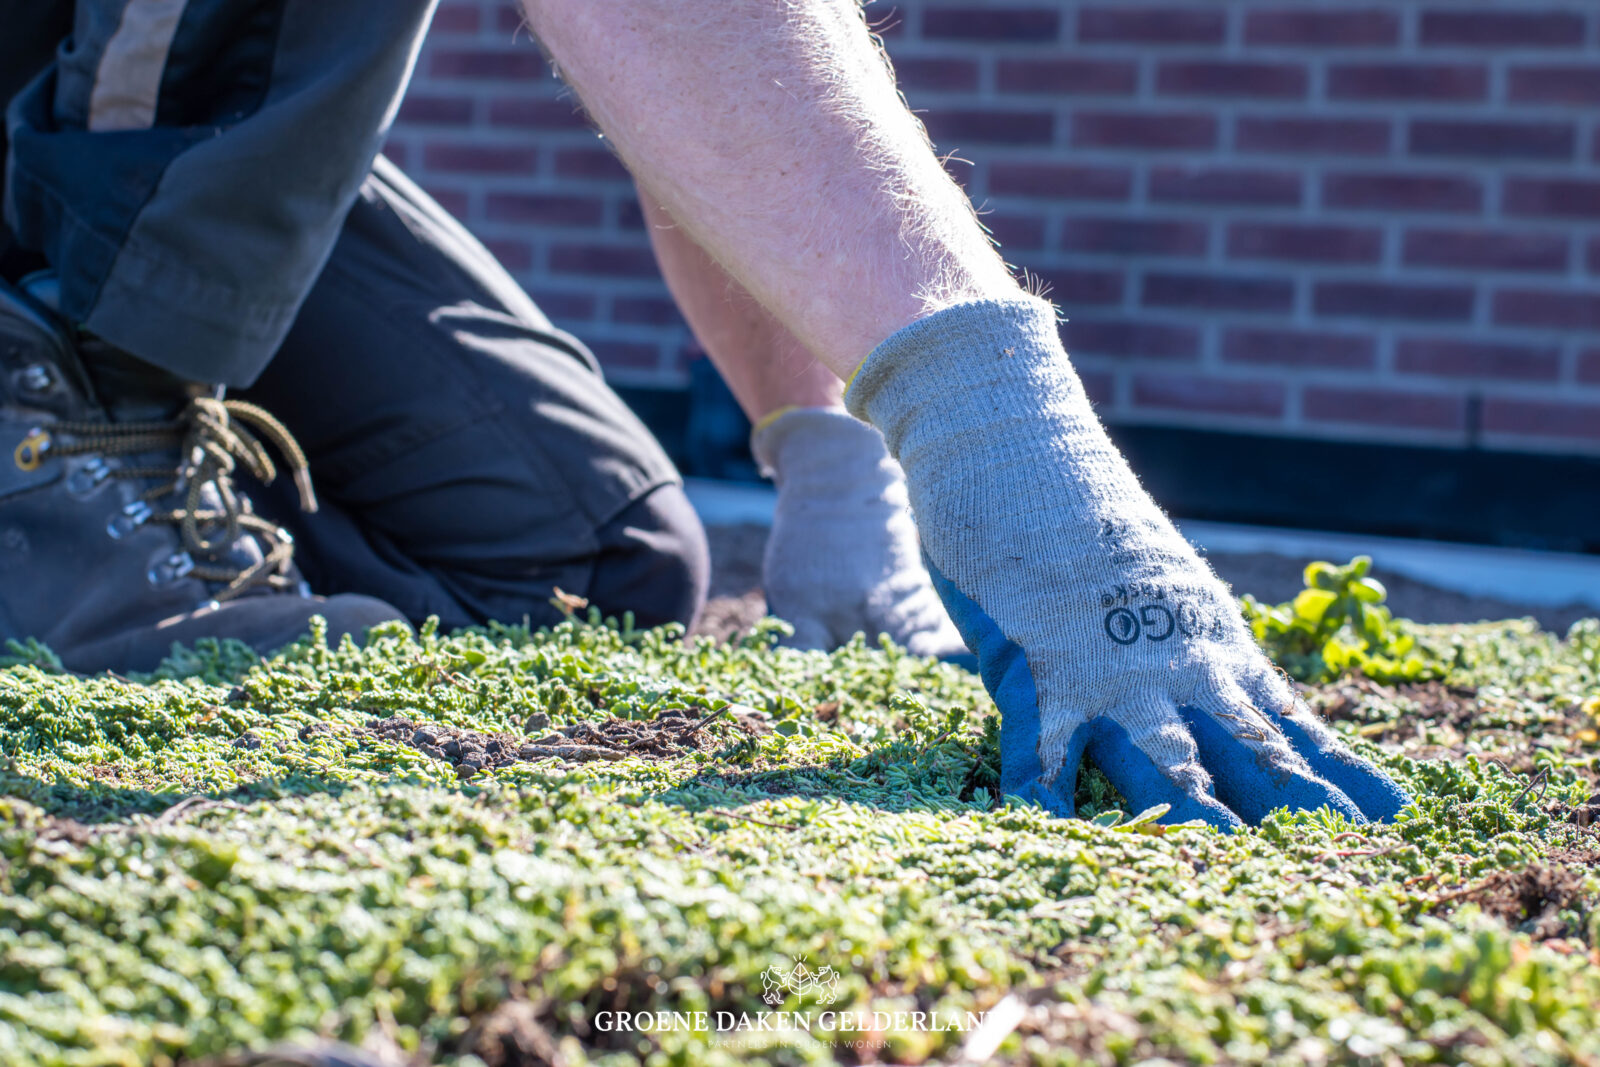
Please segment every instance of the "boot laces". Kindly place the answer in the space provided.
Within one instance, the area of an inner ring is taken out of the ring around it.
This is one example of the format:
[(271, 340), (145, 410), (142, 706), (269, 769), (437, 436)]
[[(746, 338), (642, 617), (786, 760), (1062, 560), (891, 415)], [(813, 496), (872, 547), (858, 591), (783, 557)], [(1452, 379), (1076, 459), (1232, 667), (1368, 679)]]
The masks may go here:
[[(265, 409), (245, 401), (197, 395), (173, 420), (133, 422), (59, 422), (49, 429), (72, 440), (65, 443), (49, 442), (48, 451), (63, 457), (82, 455), (116, 456), (179, 448), (178, 468), (120, 466), (108, 472), (111, 477), (128, 480), (158, 480), (158, 484), (144, 491), (141, 498), (146, 504), (182, 492), (182, 505), (164, 510), (152, 509), (143, 521), (176, 526), (193, 564), (190, 576), (224, 587), (212, 596), (218, 602), (230, 600), (258, 587), (279, 591), (295, 589), (298, 583), (291, 570), (295, 543), (287, 531), (254, 513), (249, 500), (235, 492), (231, 477), (240, 464), (264, 485), (274, 482), (278, 471), (262, 439), (272, 444), (289, 465), (303, 511), (316, 512), (317, 505), (304, 452), (287, 428)], [(246, 566), (231, 566), (215, 558), (248, 533), (254, 535), (264, 550), (261, 559)], [(212, 486), (221, 508), (204, 506), (205, 487)]]

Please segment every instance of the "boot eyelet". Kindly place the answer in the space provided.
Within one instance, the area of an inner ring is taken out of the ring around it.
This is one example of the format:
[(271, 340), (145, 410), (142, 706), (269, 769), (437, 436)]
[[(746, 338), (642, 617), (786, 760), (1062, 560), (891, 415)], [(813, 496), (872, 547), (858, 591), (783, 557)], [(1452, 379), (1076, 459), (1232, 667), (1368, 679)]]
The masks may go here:
[(14, 460), (17, 468), (27, 472), (37, 470), (42, 463), (51, 443), (51, 435), (41, 428), (33, 428), (14, 450)]
[(90, 495), (109, 478), (114, 468), (113, 463), (101, 457), (93, 457), (89, 461), (73, 470), (66, 479), (66, 487), (69, 493), (82, 498)]
[(153, 509), (146, 501), (135, 501), (124, 506), (120, 513), (112, 518), (107, 527), (107, 534), (114, 539), (119, 539), (133, 532), (153, 515)]
[(189, 575), (195, 569), (195, 564), (188, 552), (178, 552), (153, 565), (146, 574), (149, 584), (157, 586), (172, 583)]
[(25, 392), (42, 393), (49, 391), (55, 384), (55, 379), (49, 367), (44, 364), (31, 364), (21, 370), (18, 376), (18, 383)]

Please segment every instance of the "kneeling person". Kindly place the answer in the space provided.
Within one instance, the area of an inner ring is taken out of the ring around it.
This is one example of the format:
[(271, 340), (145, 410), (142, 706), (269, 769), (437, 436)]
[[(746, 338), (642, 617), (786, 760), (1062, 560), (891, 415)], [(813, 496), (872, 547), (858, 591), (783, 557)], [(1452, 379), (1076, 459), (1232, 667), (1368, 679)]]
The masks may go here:
[[(549, 599), (557, 587), (608, 608), (632, 610), (640, 626), (692, 621), (704, 600), (709, 567), (703, 532), (666, 454), (602, 380), (591, 353), (552, 325), (479, 244), (386, 160), (376, 161), (324, 267), (279, 351), (252, 385), (225, 395), (65, 324), (56, 311), (50, 272), (0, 289), (0, 425), (16, 446), (0, 488), (0, 638), (38, 637), (76, 671), (151, 669), (179, 642), (233, 637), (267, 652), (303, 635), (313, 614), (325, 616), (333, 639), (387, 620), (438, 617), (447, 628), (499, 620), (545, 624), (560, 618)], [(293, 475), (274, 478), (273, 452)]]

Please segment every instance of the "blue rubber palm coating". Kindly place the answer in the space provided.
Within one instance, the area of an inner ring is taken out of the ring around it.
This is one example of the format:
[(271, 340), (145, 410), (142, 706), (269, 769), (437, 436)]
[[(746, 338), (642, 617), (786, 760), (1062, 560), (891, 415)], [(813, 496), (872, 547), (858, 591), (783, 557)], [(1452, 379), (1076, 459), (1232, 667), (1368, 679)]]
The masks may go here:
[(1070, 817), (1075, 814), (1073, 794), (1081, 761), (1086, 750), (1136, 812), (1164, 803), (1171, 807), (1161, 821), (1175, 823), (1199, 819), (1222, 829), (1236, 829), (1242, 822), (1213, 798), (1189, 797), (1134, 745), (1120, 726), (1106, 719), (1093, 720), (1078, 729), (1069, 740), (1062, 768), (1047, 787), (1038, 750), (1040, 719), (1036, 686), (1022, 649), (1008, 638), (979, 606), (959, 590), (929, 561), (927, 565), (935, 587), (963, 638), (976, 653), (984, 683), (1001, 714), (1001, 794), (1037, 803), (1059, 815)]
[(1270, 721), (1281, 730), (1292, 746), (1307, 762), (1315, 773), (1348, 797), (1369, 821), (1387, 822), (1411, 803), (1411, 796), (1370, 762), (1345, 750), (1323, 747), (1320, 742), (1297, 723), (1273, 711), (1262, 709)]
[[(1057, 776), (1058, 791), (1045, 786), (1038, 752), (1039, 724), (1037, 693), (1032, 674), (1020, 647), (1005, 637), (993, 620), (930, 565), (929, 571), (937, 592), (969, 648), (974, 650), (985, 686), (1001, 711), (1001, 794), (1037, 802), (1059, 815), (1070, 817), (1076, 813), (1073, 797), (1076, 773)], [(1081, 757), (1082, 744), (1074, 745)]]
[(1292, 810), (1315, 810), (1324, 806), (1339, 812), (1358, 824), (1368, 822), (1354, 802), (1340, 790), (1322, 780), (1276, 770), (1257, 760), (1249, 748), (1210, 715), (1201, 710), (1185, 707), (1180, 712), (1198, 747), (1203, 765), (1213, 769), (1214, 786), (1218, 799), (1246, 822), (1257, 824), (1271, 811), (1286, 807)]
[(1240, 818), (1214, 796), (1193, 796), (1183, 791), (1165, 775), (1153, 761), (1131, 741), (1125, 729), (1115, 721), (1102, 717), (1087, 723), (1080, 733), (1089, 735), (1088, 755), (1128, 802), (1131, 813), (1141, 812), (1159, 804), (1169, 804), (1171, 809), (1158, 821), (1171, 824), (1201, 820), (1221, 830), (1236, 830), (1245, 826)]

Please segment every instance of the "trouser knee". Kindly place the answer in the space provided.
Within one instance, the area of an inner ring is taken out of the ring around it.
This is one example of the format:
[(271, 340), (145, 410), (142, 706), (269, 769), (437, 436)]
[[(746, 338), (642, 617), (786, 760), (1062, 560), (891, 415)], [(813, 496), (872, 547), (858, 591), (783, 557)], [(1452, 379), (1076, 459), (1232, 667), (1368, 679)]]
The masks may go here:
[(316, 591), (357, 591), (384, 599), (414, 621), (436, 615), (445, 627), (526, 620), (537, 627), (561, 621), (551, 601), (556, 589), (587, 598), (609, 616), (632, 611), (638, 625), (691, 621), (703, 603), (708, 568), (704, 534), (664, 450), (603, 380), (591, 354), (576, 340), (556, 329), (474, 238), (393, 167), (380, 161), (345, 222), (345, 230), (281, 350), (245, 396), (279, 415), (305, 448), (323, 507), (316, 515), (300, 516), (276, 493), (261, 499), (296, 535), (298, 560)]
[(681, 486), (670, 484), (659, 487), (634, 501), (596, 532), (600, 543), (586, 597), (606, 614), (619, 616), (631, 610), (637, 626), (658, 626), (672, 621), (692, 626), (705, 602), (711, 566), (704, 528)]

